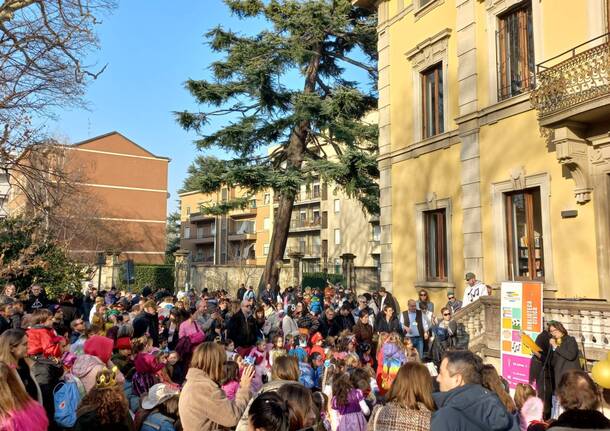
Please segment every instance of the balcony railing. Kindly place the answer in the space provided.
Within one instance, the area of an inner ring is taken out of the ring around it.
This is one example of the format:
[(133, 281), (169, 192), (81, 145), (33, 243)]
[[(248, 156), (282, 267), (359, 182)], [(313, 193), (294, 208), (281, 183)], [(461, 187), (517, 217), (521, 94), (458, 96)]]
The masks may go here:
[[(570, 335), (575, 337), (582, 352), (584, 344), (584, 352), (588, 360), (594, 361), (606, 358), (610, 342), (607, 334), (610, 334), (610, 304), (605, 301), (546, 299), (543, 304), (545, 321), (555, 320), (562, 323)], [(499, 357), (500, 341), (500, 301), (498, 297), (485, 296), (457, 312), (454, 317), (458, 324), (463, 326), (469, 337), (469, 349), (487, 356)]]
[(210, 264), (213, 263), (214, 259), (214, 257), (212, 256), (205, 256), (195, 255), (194, 259), (193, 257), (193, 262), (198, 263), (206, 263)]
[(291, 230), (296, 229), (304, 229), (308, 228), (319, 229), (321, 226), (321, 218), (315, 218), (312, 220), (305, 220), (295, 219), (291, 220), (290, 224), (290, 228)]
[[(610, 54), (608, 39), (608, 33), (575, 47), (538, 65), (537, 70), (537, 88), (532, 92), (531, 99), (532, 104), (538, 111), (540, 117), (548, 116), (574, 107), (602, 96), (610, 95)], [(591, 48), (585, 49), (595, 43), (601, 43)]]

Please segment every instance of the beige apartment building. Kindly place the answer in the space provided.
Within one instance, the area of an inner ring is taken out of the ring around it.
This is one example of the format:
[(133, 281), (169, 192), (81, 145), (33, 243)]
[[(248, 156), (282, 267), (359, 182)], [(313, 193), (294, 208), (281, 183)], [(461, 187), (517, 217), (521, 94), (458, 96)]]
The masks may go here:
[[(356, 273), (360, 275), (359, 286), (375, 287), (378, 278), (380, 233), (378, 219), (367, 216), (358, 201), (350, 199), (336, 187), (318, 180), (302, 187), (295, 200), (285, 255), (286, 261), (292, 253), (302, 254), (302, 272), (327, 271), (331, 273), (341, 272), (341, 255), (345, 253), (356, 255), (354, 262)], [(211, 204), (246, 195), (246, 190), (224, 188), (218, 193), (205, 194), (196, 191), (179, 194), (181, 218), (181, 248), (190, 251), (192, 263), (207, 265), (250, 265), (263, 266), (266, 262), (274, 221), (274, 213), (278, 203), (272, 190), (261, 192), (251, 199), (247, 209), (231, 211), (228, 215), (203, 214), (202, 208)]]

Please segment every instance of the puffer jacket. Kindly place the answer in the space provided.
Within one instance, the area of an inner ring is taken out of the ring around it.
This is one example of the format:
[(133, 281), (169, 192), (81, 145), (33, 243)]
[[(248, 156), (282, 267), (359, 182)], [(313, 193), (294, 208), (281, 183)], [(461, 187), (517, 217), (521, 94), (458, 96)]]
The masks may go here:
[(28, 350), (27, 352), (29, 356), (41, 356), (47, 358), (55, 358), (59, 359), (62, 355), (60, 343), (64, 338), (57, 335), (55, 331), (51, 328), (46, 327), (42, 325), (34, 325), (32, 328), (27, 330), (28, 340)]
[[(110, 359), (112, 352), (113, 343), (110, 339), (100, 336), (92, 336), (85, 342), (84, 349), (84, 354), (77, 357), (72, 369), (72, 374), (79, 378), (82, 382), (87, 393), (95, 386), (97, 374), (105, 368), (112, 369), (114, 365)], [(125, 379), (121, 372), (117, 370), (117, 382), (122, 385)]]
[(202, 370), (195, 368), (189, 368), (186, 378), (186, 382), (182, 390), (179, 401), (179, 412), (182, 426), (184, 430), (197, 431), (215, 430), (219, 427), (231, 428), (237, 425), (251, 397), (250, 387), (242, 387), (238, 390), (234, 401), (229, 400), (222, 389)]

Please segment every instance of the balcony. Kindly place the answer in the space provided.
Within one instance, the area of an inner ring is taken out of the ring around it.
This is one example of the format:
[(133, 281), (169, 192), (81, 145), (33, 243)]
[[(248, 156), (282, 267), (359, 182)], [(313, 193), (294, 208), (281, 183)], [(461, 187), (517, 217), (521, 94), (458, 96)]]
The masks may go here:
[(303, 258), (320, 258), (322, 249), (320, 244), (312, 244), (310, 245), (299, 245), (292, 247), (287, 247), (285, 251), (285, 259), (288, 259), (290, 254), (295, 253), (301, 253), (303, 256)]
[(299, 232), (317, 230), (321, 230), (321, 218), (319, 217), (312, 220), (308, 220), (294, 219), (290, 221), (290, 232)]
[(205, 221), (213, 221), (215, 220), (215, 216), (211, 214), (206, 214), (201, 212), (197, 212), (195, 213), (191, 213), (190, 216), (190, 222), (193, 223)]
[(557, 56), (537, 65), (537, 88), (532, 92), (531, 99), (532, 105), (537, 109), (540, 125), (544, 127), (551, 127), (563, 122), (593, 123), (606, 121), (610, 113), (610, 52), (608, 40), (608, 33), (577, 46)]
[[(582, 352), (583, 344), (587, 359), (591, 361), (601, 360), (606, 358), (610, 342), (606, 334), (610, 334), (610, 304), (604, 300), (579, 300), (545, 299), (543, 304), (545, 320), (557, 320), (564, 325), (570, 335), (575, 337)], [(454, 319), (464, 328), (469, 337), (469, 349), (482, 355), (496, 358), (500, 358), (500, 298), (493, 296), (485, 296), (455, 313)]]
[(214, 257), (212, 256), (205, 256), (196, 255), (193, 257), (193, 261), (194, 263), (198, 263), (209, 264), (210, 265), (214, 263)]
[(370, 252), (371, 255), (376, 255), (380, 254), (380, 241), (378, 240), (372, 240), (370, 241), (369, 242), (371, 251)]

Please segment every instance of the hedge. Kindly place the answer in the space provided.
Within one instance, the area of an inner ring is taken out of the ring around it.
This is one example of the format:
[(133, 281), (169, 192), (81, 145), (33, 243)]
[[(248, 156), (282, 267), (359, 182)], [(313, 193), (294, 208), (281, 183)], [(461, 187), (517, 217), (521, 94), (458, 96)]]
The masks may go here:
[(340, 283), (345, 286), (345, 280), (342, 274), (334, 274), (322, 272), (313, 272), (311, 273), (303, 273), (302, 278), (302, 282), (301, 284), (304, 289), (306, 287), (319, 288), (323, 289), (327, 285), (327, 280), (334, 284)]
[(124, 266), (121, 266), (119, 281), (119, 285), (121, 289), (129, 290), (133, 292), (140, 292), (146, 285), (150, 286), (153, 290), (158, 290), (165, 289), (170, 291), (174, 290), (174, 265), (135, 265), (134, 270), (135, 281), (128, 285), (125, 281), (125, 270)]

